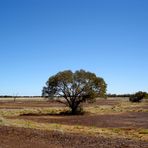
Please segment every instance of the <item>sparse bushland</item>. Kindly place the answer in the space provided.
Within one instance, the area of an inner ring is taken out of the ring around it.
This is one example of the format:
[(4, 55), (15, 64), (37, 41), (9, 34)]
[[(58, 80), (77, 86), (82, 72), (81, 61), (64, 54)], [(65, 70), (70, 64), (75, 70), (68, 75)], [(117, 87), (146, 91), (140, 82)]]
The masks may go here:
[[(14, 105), (15, 103), (17, 108), (19, 102), (11, 102), (13, 101), (7, 102), (4, 106), (0, 103), (0, 106), (7, 107), (5, 108), (0, 109), (0, 116), (2, 117), (0, 121), (0, 127), (18, 127), (15, 129), (27, 129), (32, 130), (36, 132), (39, 129), (44, 132), (50, 131), (50, 132), (54, 131), (61, 133), (63, 138), (63, 134), (80, 134), (86, 136), (90, 135), (94, 137), (99, 136), (112, 139), (114, 138), (116, 139), (120, 137), (126, 139), (141, 141), (148, 141), (147, 120), (147, 112), (148, 114), (147, 102), (143, 101), (140, 103), (132, 103), (128, 101), (123, 99), (119, 101), (120, 100), (112, 100), (96, 99), (96, 103), (90, 104), (86, 103), (83, 108), (86, 114), (82, 116), (66, 116), (62, 114), (70, 108), (64, 107), (61, 103), (60, 106), (56, 106), (57, 102), (52, 107), (44, 106), (42, 101), (35, 107), (30, 107), (32, 108), (26, 106), (25, 102), (21, 101), (21, 105), (22, 109), (14, 109)], [(29, 106), (33, 106), (34, 102), (30, 102)], [(49, 102), (44, 101), (45, 105)], [(13, 104), (12, 109), (10, 108)], [(22, 135), (25, 136), (23, 132)]]

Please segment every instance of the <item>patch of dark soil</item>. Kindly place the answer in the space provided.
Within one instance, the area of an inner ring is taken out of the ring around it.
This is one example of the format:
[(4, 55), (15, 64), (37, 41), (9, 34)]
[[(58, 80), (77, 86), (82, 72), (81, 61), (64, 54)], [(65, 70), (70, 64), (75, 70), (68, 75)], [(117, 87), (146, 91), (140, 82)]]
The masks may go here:
[(128, 139), (123, 139), (118, 138), (116, 139), (108, 138), (100, 137), (102, 136), (96, 137), (83, 135), (77, 134), (72, 134), (57, 132), (50, 132), (38, 130), (28, 129), (23, 128), (5, 127), (0, 126), (0, 148), (146, 148), (148, 147), (148, 143), (147, 142), (139, 141), (135, 141)]
[(103, 128), (125, 128), (148, 128), (148, 112), (136, 112), (138, 113), (133, 112), (129, 113), (125, 113), (112, 115), (84, 115), (66, 116), (28, 116), (23, 116), (17, 117), (15, 118), (31, 120), (33, 121), (45, 123), (56, 123), (70, 125), (76, 125), (89, 126), (93, 126)]

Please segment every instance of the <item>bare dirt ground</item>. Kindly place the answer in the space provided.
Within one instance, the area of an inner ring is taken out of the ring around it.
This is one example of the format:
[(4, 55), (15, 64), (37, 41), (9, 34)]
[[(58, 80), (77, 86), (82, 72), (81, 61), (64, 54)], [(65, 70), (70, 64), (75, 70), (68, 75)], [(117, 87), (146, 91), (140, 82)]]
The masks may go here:
[[(21, 112), (26, 113), (26, 107), (32, 110), (27, 110), (27, 112), (34, 110), (38, 110), (49, 108), (64, 108), (64, 105), (60, 104), (55, 101), (19, 101), (21, 100), (15, 102), (11, 101), (4, 101), (0, 102), (0, 116), (5, 119), (0, 119), (0, 148), (148, 148), (148, 140), (141, 138), (148, 136), (148, 104), (129, 104), (129, 102), (123, 102), (122, 104), (120, 100), (99, 100), (92, 104), (83, 104), (88, 111), (93, 110), (93, 113), (87, 113), (83, 115), (79, 115), (71, 116), (50, 114), (44, 115), (45, 114), (29, 115), (19, 115), (19, 110), (21, 114)], [(94, 128), (94, 130), (101, 128), (106, 129), (111, 128), (111, 130), (118, 130), (116, 136), (106, 136), (99, 134), (95, 135), (91, 134), (89, 135), (84, 129)], [(138, 135), (138, 139), (130, 138), (124, 134), (124, 137), (120, 136), (122, 131), (119, 130), (123, 128), (128, 131), (132, 130), (127, 134), (130, 134), (135, 131), (142, 129), (142, 135)], [(81, 133), (78, 128), (74, 133), (69, 131), (68, 133), (69, 128), (73, 126), (73, 131), (78, 126), (85, 127)], [(68, 130), (65, 129), (61, 126), (63, 132), (54, 129), (56, 125), (65, 125)], [(51, 131), (47, 130), (50, 125), (52, 126), (52, 124), (55, 124)], [(44, 126), (46, 127), (37, 129), (37, 127)], [(10, 123), (15, 121), (15, 124)], [(16, 110), (18, 111), (15, 115)], [(26, 123), (23, 122), (26, 121)]]
[(135, 113), (127, 113), (111, 115), (86, 115), (80, 116), (82, 115), (74, 116), (36, 116), (24, 116), (16, 117), (20, 119), (25, 119), (34, 121), (44, 123), (55, 123), (67, 125), (76, 125), (89, 126), (93, 126), (101, 128), (106, 128), (104, 127), (113, 128), (147, 128), (148, 130), (148, 113), (146, 112), (140, 112)]
[(64, 134), (57, 132), (48, 132), (39, 130), (27, 129), (24, 128), (0, 127), (0, 148), (146, 148), (148, 147), (148, 143), (140, 141), (132, 141), (134, 140), (116, 138), (116, 139), (108, 138), (100, 137), (102, 136), (97, 137), (87, 136), (79, 134), (72, 134), (64, 133)]

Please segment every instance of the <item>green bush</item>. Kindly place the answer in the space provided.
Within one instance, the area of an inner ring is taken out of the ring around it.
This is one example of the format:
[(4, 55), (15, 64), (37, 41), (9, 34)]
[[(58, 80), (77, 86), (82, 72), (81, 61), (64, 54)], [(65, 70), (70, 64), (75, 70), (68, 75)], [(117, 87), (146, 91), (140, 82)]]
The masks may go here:
[(148, 99), (148, 94), (147, 92), (144, 98), (147, 99)]
[(146, 95), (146, 93), (141, 91), (138, 92), (134, 94), (135, 95), (130, 96), (129, 101), (132, 102), (138, 102), (142, 101), (142, 100)]

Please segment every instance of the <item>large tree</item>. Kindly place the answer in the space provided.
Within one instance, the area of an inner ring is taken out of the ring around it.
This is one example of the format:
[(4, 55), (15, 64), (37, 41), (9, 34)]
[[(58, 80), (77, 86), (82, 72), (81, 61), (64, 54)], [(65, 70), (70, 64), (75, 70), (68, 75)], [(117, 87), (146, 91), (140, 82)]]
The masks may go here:
[[(106, 95), (106, 88), (107, 86), (103, 78), (99, 77), (97, 77), (94, 73), (83, 71), (85, 70), (80, 70), (73, 73), (73, 72), (69, 70), (65, 70), (67, 71), (60, 72), (55, 75), (51, 76), (48, 80), (45, 87), (43, 87), (42, 95), (48, 97), (52, 98), (58, 96), (60, 102), (65, 104), (70, 107), (71, 111), (72, 114), (76, 114), (79, 109), (82, 102), (95, 100), (96, 97), (105, 97)], [(65, 99), (60, 99), (63, 98)]]

